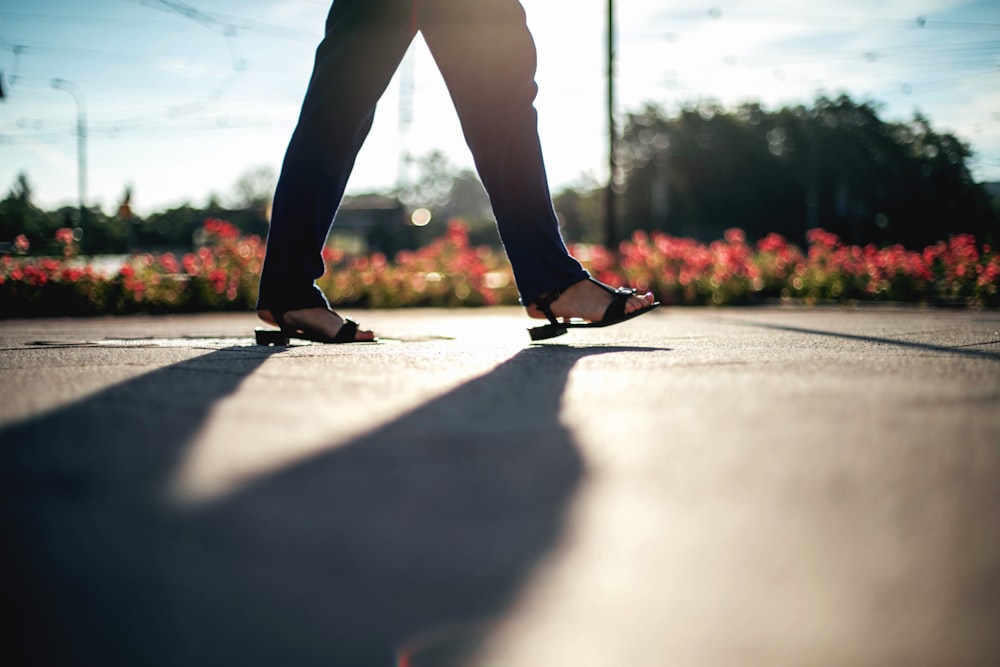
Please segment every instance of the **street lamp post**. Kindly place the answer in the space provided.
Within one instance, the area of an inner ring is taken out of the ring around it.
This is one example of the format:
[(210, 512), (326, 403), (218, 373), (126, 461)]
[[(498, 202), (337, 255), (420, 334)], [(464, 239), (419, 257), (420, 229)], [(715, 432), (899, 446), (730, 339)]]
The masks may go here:
[(616, 170), (616, 146), (617, 142), (615, 116), (615, 23), (614, 0), (607, 0), (607, 89), (606, 93), (608, 132), (609, 141), (608, 150), (608, 179), (605, 198), (605, 242), (608, 248), (612, 249), (616, 247), (617, 227), (615, 182)]
[(79, 223), (82, 230), (85, 226), (86, 217), (87, 177), (87, 165), (86, 142), (87, 136), (85, 99), (82, 90), (74, 83), (64, 79), (56, 78), (51, 81), (51, 86), (56, 89), (61, 89), (73, 96), (77, 107), (77, 136), (78, 158), (78, 200), (80, 219)]

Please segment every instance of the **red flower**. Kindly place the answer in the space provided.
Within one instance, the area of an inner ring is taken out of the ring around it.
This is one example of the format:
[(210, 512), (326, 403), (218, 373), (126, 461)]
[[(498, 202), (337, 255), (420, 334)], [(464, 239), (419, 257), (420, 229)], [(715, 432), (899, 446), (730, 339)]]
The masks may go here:
[(468, 234), (467, 225), (464, 220), (458, 218), (454, 218), (448, 221), (447, 237), (449, 242), (459, 247), (464, 247), (468, 246)]
[(229, 240), (234, 240), (238, 238), (240, 234), (239, 229), (231, 223), (217, 218), (209, 218), (204, 221), (203, 227), (206, 233), (215, 236), (224, 241)]
[(757, 249), (761, 252), (780, 253), (788, 249), (787, 241), (781, 235), (771, 232), (757, 243)]
[(177, 273), (180, 271), (180, 267), (173, 253), (168, 252), (159, 257), (159, 262), (161, 267), (168, 273)]
[(182, 265), (186, 273), (190, 275), (196, 275), (200, 269), (198, 258), (197, 256), (191, 253), (186, 253), (182, 259)]
[(724, 237), (727, 242), (733, 245), (737, 245), (745, 243), (745, 234), (742, 229), (734, 228), (725, 230)]
[(211, 284), (214, 291), (218, 294), (223, 294), (226, 290), (227, 275), (225, 269), (218, 268), (211, 271), (208, 276), (209, 281)]

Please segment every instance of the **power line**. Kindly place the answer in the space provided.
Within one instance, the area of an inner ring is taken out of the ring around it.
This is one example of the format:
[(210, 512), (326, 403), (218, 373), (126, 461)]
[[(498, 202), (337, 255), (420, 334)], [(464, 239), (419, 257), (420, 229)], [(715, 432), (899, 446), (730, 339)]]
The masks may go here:
[(661, 19), (692, 21), (719, 21), (733, 19), (754, 19), (791, 23), (801, 25), (836, 26), (852, 26), (863, 25), (867, 27), (882, 26), (886, 27), (928, 30), (1000, 31), (1000, 23), (988, 21), (965, 21), (943, 20), (919, 16), (904, 19), (896, 18), (826, 15), (798, 13), (780, 13), (736, 11), (731, 13), (717, 8), (713, 8), (708, 11), (662, 12), (656, 16)]
[(128, 18), (117, 16), (103, 15), (99, 16), (91, 15), (43, 14), (0, 11), (0, 18), (22, 23), (39, 23), (53, 25), (65, 25), (73, 27), (90, 24), (102, 27), (111, 25), (132, 30), (137, 29), (147, 29), (160, 32), (167, 31), (177, 32), (180, 25), (171, 25), (150, 19)]
[[(765, 56), (740, 57), (737, 64), (765, 68), (768, 62), (788, 68), (834, 62), (861, 62), (851, 78), (789, 77), (788, 82), (835, 87), (851, 86), (857, 81), (887, 89), (899, 86), (903, 77), (911, 93), (928, 89), (953, 89), (986, 79), (996, 74), (996, 63), (985, 58), (994, 49), (1000, 48), (991, 32), (1000, 28), (999, 23), (925, 20), (922, 26), (914, 19), (871, 19), (810, 15), (802, 13), (719, 13), (716, 20), (701, 12), (696, 18), (701, 22), (722, 21), (769, 20), (796, 23), (806, 26), (867, 27), (889, 33), (894, 43), (866, 50), (852, 46), (831, 49), (813, 42), (791, 52), (795, 57), (769, 61)], [(210, 34), (223, 37), (229, 52), (229, 67), (221, 53), (212, 65), (228, 70), (229, 77), (220, 84), (212, 83), (212, 91), (182, 104), (142, 108), (111, 118), (98, 115), (92, 121), (97, 132), (144, 133), (158, 131), (182, 132), (193, 126), (201, 133), (239, 127), (256, 127), (269, 120), (267, 116), (243, 118), (228, 125), (218, 125), (219, 106), (233, 104), (230, 97), (244, 73), (232, 64), (243, 61), (241, 36), (248, 32), (315, 43), (316, 33), (284, 26), (262, 26), (252, 19), (205, 11), (190, 3), (173, 0), (123, 0), (128, 3), (176, 15), (184, 21), (148, 21), (141, 19), (0, 12), (0, 16), (48, 24), (89, 26), (95, 24), (126, 29), (143, 28), (178, 31), (180, 25), (196, 26)], [(0, 49), (14, 54), (15, 68), (6, 72), (8, 81), (19, 78), (21, 83), (37, 80), (32, 76), (21, 76), (23, 62), (38, 63), (38, 56), (57, 55), (79, 60), (132, 65), (157, 61), (158, 57), (147, 52), (27, 43), (19, 44), (0, 37)], [(115, 77), (73, 78), (89, 88), (108, 91), (99, 96), (101, 101), (127, 104), (133, 97), (114, 89), (120, 86), (132, 90), (146, 90), (163, 85), (144, 72), (114, 68)], [(894, 73), (900, 67), (921, 70), (901, 76)], [(178, 85), (176, 98), (196, 89)], [(90, 68), (97, 74), (107, 74), (111, 67)], [(933, 30), (944, 40), (928, 38), (927, 30)], [(619, 46), (624, 55), (630, 46), (624, 39)], [(656, 18), (674, 20), (674, 15), (658, 13)], [(326, 6), (328, 0), (318, 0), (309, 6)], [(874, 55), (873, 62), (865, 62), (866, 52)], [(705, 90), (686, 85), (681, 91)], [(27, 73), (35, 75), (39, 68), (34, 64)], [(17, 96), (28, 94), (30, 89), (20, 88)], [(971, 40), (959, 41), (961, 35), (968, 35)], [(47, 83), (50, 76), (36, 78)], [(57, 136), (63, 140), (68, 129)], [(956, 67), (960, 70), (944, 79)], [(253, 69), (256, 75), (268, 71)]]
[(177, 0), (123, 0), (132, 4), (136, 4), (177, 14), (209, 29), (218, 31), (227, 36), (236, 36), (239, 31), (250, 31), (274, 37), (296, 40), (315, 40), (316, 34), (308, 31), (282, 26), (267, 25), (263, 26), (253, 19), (205, 12), (187, 3)]

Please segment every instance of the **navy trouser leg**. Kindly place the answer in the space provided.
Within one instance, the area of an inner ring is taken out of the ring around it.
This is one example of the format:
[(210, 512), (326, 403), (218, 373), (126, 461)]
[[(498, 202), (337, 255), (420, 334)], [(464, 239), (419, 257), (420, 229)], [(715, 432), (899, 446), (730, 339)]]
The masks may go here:
[(314, 72), (277, 186), (257, 308), (284, 310), (326, 305), (325, 299), (312, 282), (323, 274), (322, 248), (359, 149), (370, 128), (375, 106), (418, 28), (422, 31), (449, 88), (482, 181), (490, 197), (504, 246), (512, 265), (523, 304), (530, 304), (541, 292), (562, 289), (588, 276), (566, 250), (553, 210), (537, 132), (537, 119), (534, 107), (536, 51), (518, 0), (335, 0), (328, 19), (326, 37), (318, 49)]
[(266, 255), (259, 288), (257, 308), (282, 311), (328, 305), (324, 296), (313, 284), (325, 271), (321, 252), (359, 150), (370, 129), (376, 104), (399, 64), (415, 32), (408, 0), (335, 0), (326, 23), (326, 36), (317, 49), (313, 74), (302, 107), (298, 123), (288, 147), (275, 192)]
[(426, 0), (419, 15), (419, 27), (447, 84), (482, 181), (491, 200), (499, 232), (512, 267), (523, 305), (528, 305), (544, 292), (563, 289), (587, 277), (587, 273), (566, 249), (553, 208), (537, 130), (537, 114), (533, 104), (538, 89), (534, 80), (536, 68), (536, 48), (526, 24), (524, 11), (518, 0)]

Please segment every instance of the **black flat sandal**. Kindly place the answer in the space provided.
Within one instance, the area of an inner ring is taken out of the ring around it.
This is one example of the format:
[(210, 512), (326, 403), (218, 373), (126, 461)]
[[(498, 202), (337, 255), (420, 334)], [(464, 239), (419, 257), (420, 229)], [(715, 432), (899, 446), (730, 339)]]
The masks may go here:
[(271, 311), (272, 316), (279, 326), (279, 330), (259, 328), (255, 328), (255, 336), (256, 344), (263, 345), (288, 346), (292, 338), (326, 344), (340, 344), (378, 342), (377, 338), (370, 341), (355, 339), (359, 327), (358, 323), (348, 318), (341, 318), (345, 320), (336, 335), (332, 337), (312, 329), (291, 326), (284, 321), (283, 313)]
[(531, 340), (536, 341), (557, 337), (567, 333), (569, 328), (601, 328), (621, 323), (646, 313), (660, 306), (658, 301), (631, 313), (626, 313), (626, 306), (629, 298), (637, 294), (636, 289), (622, 287), (615, 289), (592, 278), (587, 278), (592, 282), (613, 295), (613, 299), (605, 311), (602, 319), (592, 322), (569, 320), (560, 320), (556, 318), (551, 309), (551, 305), (561, 296), (563, 292), (551, 292), (537, 298), (534, 303), (549, 320), (549, 324), (528, 329)]

